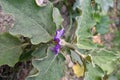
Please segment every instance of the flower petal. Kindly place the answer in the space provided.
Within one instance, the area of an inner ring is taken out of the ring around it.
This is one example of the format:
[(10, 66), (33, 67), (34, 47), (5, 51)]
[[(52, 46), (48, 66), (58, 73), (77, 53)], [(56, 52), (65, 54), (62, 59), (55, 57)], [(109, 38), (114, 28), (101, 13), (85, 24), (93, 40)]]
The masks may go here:
[(58, 43), (55, 45), (56, 46), (50, 49), (55, 53), (55, 55), (59, 53), (61, 46), (61, 41), (60, 41), (62, 36), (64, 35), (64, 29), (60, 29), (62, 30), (58, 30), (57, 29), (56, 34), (54, 38), (54, 41)]
[(64, 34), (64, 29), (60, 29), (62, 30), (58, 30), (57, 29), (55, 38), (59, 38), (63, 36)]
[(54, 53), (55, 55), (59, 53), (61, 47), (58, 43), (55, 47), (51, 48), (51, 49)]

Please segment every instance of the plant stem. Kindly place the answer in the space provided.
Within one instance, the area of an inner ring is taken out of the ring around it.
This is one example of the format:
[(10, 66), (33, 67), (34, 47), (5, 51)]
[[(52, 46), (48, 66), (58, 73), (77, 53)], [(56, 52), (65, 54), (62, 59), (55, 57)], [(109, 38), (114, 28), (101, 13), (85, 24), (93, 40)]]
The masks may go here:
[(81, 53), (71, 44), (62, 39), (61, 40), (62, 44), (70, 48), (71, 49), (82, 58), (85, 59), (87, 57), (85, 55)]

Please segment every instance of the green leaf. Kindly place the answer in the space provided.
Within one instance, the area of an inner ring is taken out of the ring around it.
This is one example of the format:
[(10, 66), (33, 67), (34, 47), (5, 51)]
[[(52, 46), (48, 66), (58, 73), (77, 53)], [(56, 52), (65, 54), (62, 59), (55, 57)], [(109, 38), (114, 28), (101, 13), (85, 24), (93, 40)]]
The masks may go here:
[(77, 62), (77, 60), (79, 64), (82, 65), (83, 64), (81, 59), (80, 56), (73, 51), (71, 49), (71, 55), (72, 61)]
[(52, 13), (53, 19), (53, 20), (55, 23), (58, 28), (62, 23), (63, 21), (63, 19), (60, 13), (58, 8), (54, 7), (53, 10), (53, 15)]
[(114, 45), (113, 49), (120, 52), (120, 48), (119, 50), (120, 44), (120, 30), (116, 32), (115, 31), (115, 36), (113, 40)]
[(34, 57), (30, 54), (32, 54), (33, 50), (31, 50), (27, 52), (24, 51), (24, 53), (22, 53), (19, 59), (20, 63), (21, 62), (27, 61), (32, 59)]
[(40, 60), (38, 59), (42, 60), (47, 57), (47, 53), (48, 45), (46, 44), (41, 44), (40, 47), (37, 48), (32, 54), (33, 58), (34, 56), (36, 60), (37, 59)]
[(80, 10), (82, 0), (75, 0), (75, 2), (73, 6), (73, 10), (76, 10), (78, 7)]
[(108, 80), (120, 80), (118, 79), (117, 78), (117, 77), (113, 75), (109, 77)]
[(85, 40), (80, 40), (80, 44), (77, 44), (77, 46), (81, 49), (89, 49), (87, 50), (91, 49), (95, 49), (97, 45), (96, 45), (91, 41), (87, 39)]
[(47, 42), (52, 39), (51, 36), (52, 35), (53, 35), (56, 29), (54, 22), (52, 21), (52, 17), (53, 5), (49, 2), (47, 6), (40, 8), (42, 7), (37, 6), (34, 0), (0, 0), (0, 4), (3, 8), (4, 12), (8, 13), (12, 13), (10, 14), (14, 15), (15, 19), (15, 23), (14, 27), (10, 30), (10, 33), (14, 35), (18, 35), (19, 34), (30, 38), (32, 43), (34, 44), (38, 44), (42, 42)]
[(118, 0), (118, 6), (117, 7), (119, 11), (120, 9), (120, 1)]
[(91, 27), (92, 27), (96, 24), (94, 20), (92, 18), (92, 13), (91, 15), (92, 11), (91, 4), (91, 0), (84, 0), (86, 1), (82, 1), (81, 6), (82, 11), (82, 15), (78, 17), (77, 18), (78, 27), (76, 33), (76, 34), (78, 38), (78, 42), (80, 37), (81, 39), (82, 37), (82, 39), (90, 37), (91, 35), (90, 31)]
[(58, 55), (54, 61), (55, 55), (54, 56), (53, 52), (50, 51), (50, 48), (48, 48), (48, 53), (47, 51), (48, 57), (43, 60), (36, 60), (38, 59), (34, 60), (33, 61), (32, 63), (35, 69), (36, 68), (39, 72), (40, 73), (36, 73), (33, 77), (33, 75), (28, 76), (27, 80), (60, 80), (63, 75), (64, 77), (64, 70), (63, 72), (64, 68), (64, 62), (62, 58), (58, 56), (62, 55), (60, 54)]
[(113, 61), (114, 61), (118, 58), (114, 55), (116, 54), (111, 51), (104, 50), (100, 50), (100, 51), (93, 52), (91, 55), (93, 60), (93, 64), (94, 63), (100, 66), (103, 70), (104, 71), (108, 73), (106, 74), (109, 74), (113, 72), (114, 68), (113, 63), (112, 65)]
[(107, 33), (109, 31), (109, 27), (110, 21), (108, 16), (101, 16), (100, 22), (96, 25), (96, 29), (98, 33), (103, 34)]
[(10, 66), (14, 66), (17, 61), (18, 63), (19, 59), (19, 58), (22, 52), (21, 46), (22, 46), (20, 41), (15, 37), (14, 37), (11, 35), (7, 33), (3, 33), (5, 34), (0, 34), (0, 57), (1, 61), (0, 59), (0, 65), (7, 64)]
[(77, 46), (82, 49), (83, 46), (84, 49), (93, 48), (91, 46), (85, 45), (83, 44), (85, 43), (82, 44), (83, 41), (84, 43), (84, 39), (87, 43), (85, 44), (89, 44), (90, 43), (88, 39), (88, 41), (85, 39), (87, 39), (92, 36), (91, 32), (90, 31), (91, 28), (96, 24), (94, 20), (92, 18), (92, 14), (91, 16), (92, 11), (91, 4), (91, 0), (83, 0), (82, 2), (81, 0), (81, 5), (80, 6), (82, 7), (80, 7), (82, 11), (82, 15), (76, 18), (78, 25), (77, 32), (76, 30), (77, 40)]
[(115, 0), (95, 0), (96, 2), (96, 3), (100, 4), (101, 8), (102, 8), (103, 12), (107, 12), (109, 8), (109, 7), (113, 7), (113, 1)]
[(101, 20), (101, 15), (98, 13), (93, 13), (94, 16), (93, 17), (97, 24), (98, 21), (98, 24)]
[(101, 68), (95, 65), (94, 67), (92, 64), (90, 64), (85, 65), (87, 66), (87, 71), (85, 72), (85, 76), (84, 80), (102, 80), (102, 78), (104, 74), (104, 73)]

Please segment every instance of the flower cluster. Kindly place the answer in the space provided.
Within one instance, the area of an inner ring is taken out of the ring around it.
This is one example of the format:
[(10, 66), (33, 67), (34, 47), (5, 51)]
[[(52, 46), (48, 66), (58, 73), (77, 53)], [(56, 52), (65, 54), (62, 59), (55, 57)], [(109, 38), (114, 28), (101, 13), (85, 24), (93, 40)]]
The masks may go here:
[(58, 30), (57, 29), (56, 34), (54, 38), (55, 43), (56, 43), (55, 47), (54, 47), (51, 49), (54, 53), (55, 55), (59, 53), (61, 46), (61, 38), (64, 34), (64, 29), (60, 29), (62, 30)]

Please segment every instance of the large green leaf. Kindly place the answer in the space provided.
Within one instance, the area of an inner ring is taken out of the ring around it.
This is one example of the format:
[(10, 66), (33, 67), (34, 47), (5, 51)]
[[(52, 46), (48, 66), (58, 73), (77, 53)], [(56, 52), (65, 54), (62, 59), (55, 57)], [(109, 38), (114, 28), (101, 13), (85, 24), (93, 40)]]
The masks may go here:
[(76, 33), (76, 34), (78, 38), (78, 42), (81, 37), (82, 39), (90, 37), (91, 35), (90, 31), (91, 27), (93, 27), (95, 24), (95, 22), (92, 18), (92, 13), (91, 15), (92, 11), (91, 4), (91, 0), (85, 0), (81, 1), (81, 7), (80, 7), (82, 11), (82, 15), (78, 17), (77, 18), (78, 27)]
[(46, 44), (41, 44), (40, 47), (37, 48), (32, 54), (33, 57), (35, 57), (35, 59), (40, 60), (42, 60), (47, 57), (47, 53), (48, 45)]
[(15, 63), (18, 62), (20, 56), (22, 52), (21, 46), (22, 46), (20, 41), (15, 37), (14, 37), (11, 35), (7, 33), (3, 33), (5, 34), (0, 34), (0, 57), (1, 61), (0, 59), (0, 65), (7, 64), (10, 66), (14, 66)]
[(90, 31), (91, 27), (92, 27), (96, 24), (94, 20), (93, 21), (92, 16), (91, 12), (92, 14), (91, 4), (91, 0), (82, 0), (81, 3), (80, 7), (81, 5), (80, 9), (81, 7), (82, 12), (82, 15), (76, 18), (78, 25), (77, 32), (76, 30), (77, 40), (77, 44), (79, 48), (83, 48), (82, 46), (84, 46), (84, 49), (86, 48), (87, 50), (89, 46), (90, 49), (90, 46), (84, 45), (84, 43), (82, 45), (82, 42), (84, 42), (83, 40), (87, 41), (85, 43), (88, 44), (93, 44), (90, 42), (85, 40), (93, 35), (91, 33)]
[(95, 65), (93, 66), (92, 64), (88, 64), (86, 65), (87, 67), (87, 71), (85, 72), (85, 76), (84, 80), (102, 80), (102, 78), (104, 74), (104, 73), (101, 68)]
[(96, 25), (96, 29), (98, 33), (103, 34), (107, 33), (109, 31), (109, 27), (110, 21), (108, 16), (101, 16), (100, 22)]
[(9, 13), (10, 13), (15, 16), (15, 23), (14, 27), (10, 30), (10, 33), (14, 35), (18, 35), (19, 34), (30, 38), (32, 43), (35, 44), (37, 44), (43, 42), (49, 42), (47, 41), (51, 40), (51, 36), (55, 31), (56, 28), (54, 23), (52, 19), (52, 14), (53, 6), (49, 1), (49, 4), (47, 6), (43, 7), (42, 8), (37, 6), (35, 2), (35, 0), (0, 0), (0, 5), (2, 5), (4, 12)]
[(91, 54), (93, 59), (93, 63), (97, 64), (98, 65), (106, 72), (108, 73), (106, 74), (110, 74), (114, 69), (114, 65), (112, 64), (115, 59), (116, 61), (117, 57), (114, 55), (116, 54), (110, 51), (105, 50), (101, 50), (99, 51), (94, 52)]
[(71, 55), (72, 61), (77, 62), (78, 60), (78, 63), (82, 65), (83, 64), (81, 59), (80, 56), (73, 51), (71, 49)]
[(77, 46), (81, 49), (89, 49), (87, 50), (91, 49), (94, 49), (98, 46), (91, 41), (92, 40), (87, 39), (85, 40), (80, 40), (78, 45), (77, 43)]
[(101, 8), (102, 8), (103, 12), (107, 12), (109, 8), (109, 7), (113, 7), (113, 1), (115, 0), (95, 0), (96, 2), (96, 3), (100, 4)]
[(48, 48), (48, 53), (46, 54), (48, 54), (47, 58), (46, 58), (43, 60), (37, 60), (39, 59), (33, 60), (33, 62), (32, 63), (35, 69), (36, 68), (38, 71), (38, 73), (33, 74), (35, 75), (31, 75), (25, 80), (60, 80), (63, 75), (64, 75), (64, 70), (63, 72), (64, 68), (64, 62), (62, 58), (58, 56), (62, 55), (60, 53), (56, 58), (57, 59), (53, 59), (56, 57), (55, 56), (50, 50), (50, 48)]
[(53, 15), (52, 13), (53, 19), (54, 23), (55, 21), (56, 26), (60, 26), (62, 24), (63, 20), (63, 19), (60, 13), (58, 8), (54, 7), (53, 10)]

